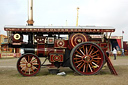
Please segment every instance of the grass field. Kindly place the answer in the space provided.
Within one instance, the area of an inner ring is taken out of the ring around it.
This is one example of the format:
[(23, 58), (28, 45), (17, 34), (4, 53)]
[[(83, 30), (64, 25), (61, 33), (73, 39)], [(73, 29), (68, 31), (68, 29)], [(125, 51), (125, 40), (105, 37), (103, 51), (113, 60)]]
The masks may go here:
[(117, 56), (117, 60), (113, 60), (113, 56), (112, 55), (111, 60), (118, 74), (118, 76), (115, 76), (110, 73), (110, 71), (106, 65), (105, 64), (105, 69), (102, 69), (99, 74), (95, 75), (87, 76), (81, 76), (75, 73), (71, 70), (68, 68), (60, 68), (60, 71), (62, 71), (66, 72), (67, 75), (65, 76), (50, 75), (47, 69), (48, 68), (41, 68), (40, 72), (35, 76), (31, 77), (24, 77), (19, 74), (16, 68), (16, 64), (18, 59), (17, 58), (9, 59), (0, 59), (0, 85), (128, 85), (128, 56), (122, 57)]

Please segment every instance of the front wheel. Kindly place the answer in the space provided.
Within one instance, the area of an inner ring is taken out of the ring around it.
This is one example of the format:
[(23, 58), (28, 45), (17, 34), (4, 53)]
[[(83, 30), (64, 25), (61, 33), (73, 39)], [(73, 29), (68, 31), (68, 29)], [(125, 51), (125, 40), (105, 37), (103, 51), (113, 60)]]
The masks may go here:
[(33, 54), (26, 54), (22, 56), (21, 56), (18, 61), (17, 64), (17, 69), (20, 74), (24, 76), (33, 76), (37, 74), (39, 72), (41, 65), (40, 59), (35, 55)]
[(104, 64), (105, 59), (104, 54), (104, 53), (100, 47), (96, 44), (91, 42), (83, 42), (85, 43), (81, 43), (75, 46), (72, 50), (70, 54), (70, 61), (71, 65), (74, 70), (75, 71), (79, 74), (84, 75), (91, 75), (96, 74), (100, 71)]

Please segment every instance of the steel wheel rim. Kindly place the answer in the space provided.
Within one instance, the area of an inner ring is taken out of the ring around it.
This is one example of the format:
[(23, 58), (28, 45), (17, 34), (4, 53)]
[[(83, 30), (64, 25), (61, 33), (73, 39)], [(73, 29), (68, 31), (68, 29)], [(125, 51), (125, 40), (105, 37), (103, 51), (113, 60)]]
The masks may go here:
[(39, 72), (41, 65), (40, 59), (35, 55), (31, 54), (26, 54), (21, 57), (19, 59), (17, 63), (17, 69), (20, 74), (24, 76), (33, 76), (37, 74)]
[(76, 48), (73, 49), (74, 53), (73, 51), (70, 56), (72, 57), (71, 59), (71, 63), (74, 70), (80, 74), (85, 75), (90, 75), (97, 74), (101, 69), (104, 63), (104, 54), (101, 48), (97, 45), (93, 43), (82, 43), (78, 45), (77, 44)]

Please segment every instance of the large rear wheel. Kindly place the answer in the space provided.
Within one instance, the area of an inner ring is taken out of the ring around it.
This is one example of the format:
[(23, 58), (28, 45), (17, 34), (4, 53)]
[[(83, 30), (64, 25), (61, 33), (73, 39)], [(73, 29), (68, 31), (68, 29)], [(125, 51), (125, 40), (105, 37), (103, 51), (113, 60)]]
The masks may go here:
[(85, 43), (81, 43), (75, 46), (72, 50), (70, 56), (70, 61), (71, 65), (74, 70), (75, 71), (80, 74), (83, 75), (90, 75), (97, 74), (101, 69), (104, 64), (105, 59), (104, 54), (104, 53), (100, 47), (96, 44), (91, 42), (83, 42)]
[(41, 65), (40, 59), (35, 55), (33, 54), (26, 54), (22, 56), (21, 56), (18, 61), (17, 64), (17, 69), (20, 74), (24, 76), (33, 76), (37, 74), (39, 72)]

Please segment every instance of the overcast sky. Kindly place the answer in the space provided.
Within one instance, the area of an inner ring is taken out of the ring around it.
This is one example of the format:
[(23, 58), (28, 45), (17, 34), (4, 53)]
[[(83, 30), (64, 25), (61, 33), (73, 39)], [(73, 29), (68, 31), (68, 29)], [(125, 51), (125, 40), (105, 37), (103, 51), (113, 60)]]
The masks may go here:
[[(79, 25), (83, 26), (87, 25), (104, 26), (111, 26), (115, 28), (116, 29), (115, 33), (112, 34), (115, 36), (122, 36), (122, 31), (124, 31), (123, 37), (124, 35), (124, 40), (127, 40), (128, 42), (128, 0), (33, 0), (34, 2), (34, 21), (35, 21), (34, 25), (45, 26), (52, 24), (55, 26), (64, 26), (66, 25), (66, 21), (67, 19), (68, 26), (75, 26), (76, 24), (76, 18), (77, 12), (76, 8), (78, 7), (80, 8), (79, 13)], [(0, 29), (0, 34), (6, 34), (6, 32), (4, 30), (4, 26), (7, 25), (25, 25), (28, 23), (26, 22), (28, 19), (28, 0), (0, 0), (0, 25), (1, 31)]]

